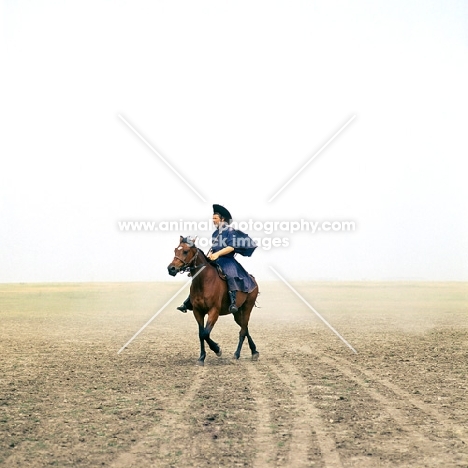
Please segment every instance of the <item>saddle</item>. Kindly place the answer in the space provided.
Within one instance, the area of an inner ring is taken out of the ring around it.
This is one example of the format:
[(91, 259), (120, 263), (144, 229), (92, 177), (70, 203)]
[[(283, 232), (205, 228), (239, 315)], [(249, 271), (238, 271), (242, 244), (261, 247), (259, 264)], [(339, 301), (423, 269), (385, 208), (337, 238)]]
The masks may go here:
[(223, 281), (227, 281), (227, 277), (225, 273), (223, 271), (220, 265), (214, 261), (210, 261), (209, 263), (217, 269), (218, 275)]
[[(212, 266), (216, 267), (219, 276), (223, 281), (227, 281), (227, 277), (225, 273), (223, 271), (220, 265), (213, 261), (214, 262), (210, 261), (209, 262)], [(254, 283), (256, 281), (254, 276), (251, 274), (248, 275), (254, 280)], [(260, 308), (257, 304), (257, 303), (255, 300), (254, 306), (258, 308)]]

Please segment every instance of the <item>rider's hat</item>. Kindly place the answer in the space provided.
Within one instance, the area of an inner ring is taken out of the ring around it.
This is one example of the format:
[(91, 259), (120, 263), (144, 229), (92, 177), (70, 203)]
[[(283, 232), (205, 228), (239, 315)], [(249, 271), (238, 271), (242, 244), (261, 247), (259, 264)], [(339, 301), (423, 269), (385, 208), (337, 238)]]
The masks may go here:
[(224, 206), (217, 204), (213, 204), (213, 214), (218, 214), (221, 216), (220, 217), (224, 218), (229, 225), (232, 221), (232, 217), (230, 213)]

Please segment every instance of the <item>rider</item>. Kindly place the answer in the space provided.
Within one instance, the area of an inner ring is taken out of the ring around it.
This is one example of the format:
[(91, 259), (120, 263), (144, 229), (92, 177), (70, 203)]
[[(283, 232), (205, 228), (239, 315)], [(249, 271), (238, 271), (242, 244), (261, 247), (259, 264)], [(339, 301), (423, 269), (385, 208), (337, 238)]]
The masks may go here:
[[(229, 312), (234, 313), (238, 311), (236, 304), (236, 292), (240, 291), (248, 293), (252, 291), (256, 286), (255, 282), (239, 262), (234, 257), (236, 253), (246, 256), (251, 256), (253, 252), (257, 247), (252, 239), (248, 235), (229, 226), (232, 221), (232, 217), (229, 211), (224, 207), (215, 203), (213, 206), (213, 222), (216, 228), (212, 235), (212, 242), (211, 252), (207, 257), (212, 261), (216, 261), (221, 267), (226, 277), (230, 302)], [(189, 296), (177, 309), (185, 313), (189, 310), (193, 310)]]

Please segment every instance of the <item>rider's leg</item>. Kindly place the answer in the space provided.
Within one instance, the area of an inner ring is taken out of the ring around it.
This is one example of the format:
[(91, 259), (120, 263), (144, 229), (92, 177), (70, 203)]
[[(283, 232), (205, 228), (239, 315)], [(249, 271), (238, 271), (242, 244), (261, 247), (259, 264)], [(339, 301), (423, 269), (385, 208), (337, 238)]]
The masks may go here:
[(185, 300), (181, 306), (177, 307), (177, 309), (186, 314), (187, 310), (193, 310), (193, 308), (192, 304), (190, 300), (190, 294), (186, 300)]
[(228, 291), (230, 301), (229, 312), (234, 313), (238, 311), (238, 309), (236, 305), (236, 292), (235, 290), (232, 290)]

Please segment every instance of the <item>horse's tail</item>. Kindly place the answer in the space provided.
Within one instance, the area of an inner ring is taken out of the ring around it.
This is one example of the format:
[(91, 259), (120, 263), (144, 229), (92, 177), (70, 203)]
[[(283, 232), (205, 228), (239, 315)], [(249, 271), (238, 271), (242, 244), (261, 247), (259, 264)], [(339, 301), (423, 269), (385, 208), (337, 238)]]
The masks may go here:
[[(257, 294), (257, 298), (261, 293), (259, 289), (258, 283), (256, 281), (255, 277), (251, 274), (249, 272), (249, 276), (251, 277), (255, 284), (258, 291)], [(257, 305), (257, 300), (255, 300), (254, 307), (261, 308), (261, 307)]]

